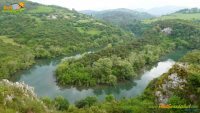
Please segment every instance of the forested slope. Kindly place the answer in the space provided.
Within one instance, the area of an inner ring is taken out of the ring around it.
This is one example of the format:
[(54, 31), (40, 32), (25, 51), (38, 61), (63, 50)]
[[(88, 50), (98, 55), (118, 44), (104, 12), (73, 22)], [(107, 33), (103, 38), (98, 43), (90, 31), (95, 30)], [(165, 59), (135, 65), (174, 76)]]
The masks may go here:
[(167, 20), (171, 19), (169, 20), (179, 19), (183, 20), (198, 21), (199, 23), (200, 17), (200, 12), (198, 8), (193, 8), (189, 9), (183, 9), (174, 13), (161, 16), (156, 18), (146, 19), (142, 22), (147, 23), (149, 23), (163, 20)]
[[(199, 80), (200, 74), (199, 76), (200, 65), (199, 67), (200, 61), (200, 54), (199, 50), (195, 50), (190, 52), (181, 59), (180, 58), (180, 62), (173, 66), (168, 72), (164, 74), (160, 77), (153, 80), (148, 86), (145, 90), (143, 94), (142, 94), (136, 98), (125, 98), (121, 100), (116, 100), (114, 96), (110, 95), (107, 95), (104, 101), (98, 102), (97, 97), (88, 97), (82, 100), (76, 102), (75, 105), (69, 104), (67, 100), (61, 97), (57, 97), (53, 100), (46, 97), (41, 98), (43, 99), (38, 99), (34, 93), (31, 87), (29, 87), (22, 83), (12, 83), (6, 80), (0, 81), (0, 112), (7, 113), (14, 113), (18, 112), (27, 113), (31, 112), (44, 113), (96, 113), (149, 113), (153, 112), (158, 113), (170, 113), (168, 112), (176, 113), (180, 113), (189, 111), (198, 112), (200, 106), (199, 93), (199, 86), (200, 82)], [(189, 106), (192, 108), (185, 108), (161, 109), (163, 104), (167, 104), (169, 108), (170, 107), (181, 105)]]
[[(139, 24), (139, 31), (140, 37), (134, 38), (129, 32), (124, 31), (117, 27), (85, 15), (79, 13), (73, 10), (70, 10), (56, 6), (46, 6), (30, 2), (25, 0), (26, 8), (25, 12), (13, 14), (8, 12), (0, 12), (0, 36), (0, 79), (8, 78), (18, 70), (27, 68), (35, 62), (35, 59), (42, 58), (46, 58), (69, 54), (75, 52), (84, 52), (91, 48), (99, 48), (103, 46), (106, 47), (94, 53), (86, 54), (78, 59), (72, 59), (61, 62), (56, 71), (56, 77), (59, 84), (63, 86), (84, 86), (88, 87), (92, 86), (109, 85), (115, 86), (118, 82), (134, 80), (143, 67), (150, 66), (159, 61), (162, 56), (177, 49), (184, 49), (193, 50), (186, 55), (166, 73), (152, 81), (141, 95), (135, 98), (126, 98), (118, 100), (112, 95), (107, 95), (104, 101), (99, 102), (96, 97), (88, 97), (76, 102), (74, 105), (69, 103), (64, 97), (56, 97), (54, 100), (47, 97), (38, 98), (32, 88), (23, 83), (14, 83), (4, 80), (0, 80), (0, 112), (5, 113), (94, 113), (148, 113), (152, 112), (159, 113), (181, 113), (188, 109), (156, 109), (151, 107), (159, 107), (160, 104), (183, 105), (194, 105), (200, 107), (199, 92), (200, 77), (199, 72), (200, 68), (199, 64), (200, 60), (200, 29), (198, 21), (189, 19), (184, 20), (180, 19), (174, 19), (158, 21), (156, 20), (146, 25), (145, 29)], [(8, 1), (2, 0), (0, 1), (3, 5), (8, 3)], [(19, 2), (17, 1), (9, 1), (10, 2)]]
[[(14, 12), (0, 12), (0, 34), (1, 47), (0, 59), (1, 63), (0, 70), (5, 70), (0, 74), (2, 78), (6, 78), (18, 70), (22, 69), (27, 67), (34, 62), (29, 60), (28, 56), (32, 60), (35, 58), (48, 58), (63, 55), (68, 55), (75, 52), (83, 52), (91, 48), (100, 48), (110, 43), (119, 43), (131, 40), (133, 37), (127, 32), (121, 30), (120, 28), (114, 27), (111, 25), (94, 19), (94, 18), (81, 14), (73, 10), (68, 10), (68, 9), (56, 6), (48, 6), (35, 3), (28, 1), (24, 1), (26, 9), (22, 12), (12, 13)], [(9, 5), (20, 1), (14, 0), (10, 1), (0, 0), (1, 5)], [(3, 42), (1, 40), (12, 40), (13, 43), (17, 43), (14, 45)], [(9, 66), (11, 62), (14, 65)], [(2, 38), (7, 36), (7, 39)], [(15, 53), (14, 51), (20, 51)], [(25, 61), (20, 61), (23, 59)], [(24, 62), (26, 64), (21, 64)]]
[(101, 11), (91, 12), (91, 11), (87, 13), (87, 12), (84, 14), (90, 15), (96, 18), (113, 24), (119, 26), (124, 29), (128, 31), (130, 31), (136, 35), (141, 35), (145, 29), (146, 30), (149, 26), (150, 25), (142, 23), (141, 20), (153, 18), (154, 16), (145, 12), (141, 12), (133, 10), (128, 9), (124, 9), (122, 8), (120, 9), (107, 10)]
[(137, 39), (131, 42), (118, 45), (114, 47), (111, 45), (104, 49), (96, 53), (92, 53), (81, 58), (77, 60), (77, 59), (68, 60), (61, 63), (58, 67), (57, 72), (57, 76), (58, 82), (62, 85), (92, 86), (106, 84), (111, 85), (115, 85), (118, 81), (131, 80), (136, 77), (137, 73), (144, 67), (152, 64), (158, 61), (160, 57), (174, 50), (179, 49), (195, 49), (200, 48), (200, 31), (199, 26), (193, 23), (188, 21), (173, 20), (171, 21), (159, 21), (152, 24), (152, 28), (144, 32), (143, 38)]

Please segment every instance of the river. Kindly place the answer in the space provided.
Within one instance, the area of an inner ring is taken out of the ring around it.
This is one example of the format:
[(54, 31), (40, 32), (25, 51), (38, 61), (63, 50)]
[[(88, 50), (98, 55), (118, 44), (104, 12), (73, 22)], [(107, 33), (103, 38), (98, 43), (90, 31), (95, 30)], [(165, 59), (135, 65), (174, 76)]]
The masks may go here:
[[(111, 94), (112, 94), (118, 99), (125, 97), (134, 97), (142, 93), (150, 81), (155, 78), (158, 77), (169, 70), (178, 58), (185, 54), (187, 52), (185, 50), (181, 51), (177, 51), (173, 53), (169, 54), (162, 58), (160, 62), (159, 62), (149, 70), (145, 70), (141, 73), (141, 77), (131, 82), (125, 83), (120, 83), (116, 86), (115, 87), (111, 86), (106, 86), (91, 88), (80, 88), (72, 87), (74, 86), (62, 88), (57, 85), (56, 80), (54, 75), (56, 68), (60, 61), (59, 59), (38, 60), (36, 64), (27, 70), (23, 70), (23, 71), (17, 73), (12, 80), (16, 82), (16, 81), (20, 82), (24, 81), (27, 84), (33, 87), (34, 87), (36, 94), (40, 97), (44, 96), (48, 96), (51, 98), (53, 98), (57, 96), (62, 96), (66, 98), (70, 103), (74, 103), (76, 101), (84, 98), (88, 96), (97, 96), (98, 100), (103, 100), (106, 95)], [(74, 57), (78, 58), (82, 56), (79, 54), (74, 56)], [(72, 56), (70, 57), (66, 57), (65, 59), (71, 58)]]

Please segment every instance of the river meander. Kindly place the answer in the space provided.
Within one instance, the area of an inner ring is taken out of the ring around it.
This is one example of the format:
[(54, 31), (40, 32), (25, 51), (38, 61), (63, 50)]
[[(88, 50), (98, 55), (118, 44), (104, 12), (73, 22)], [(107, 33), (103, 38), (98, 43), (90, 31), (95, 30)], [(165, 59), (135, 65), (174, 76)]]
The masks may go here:
[[(57, 85), (56, 80), (54, 75), (56, 68), (60, 61), (60, 59), (56, 59), (38, 60), (36, 64), (27, 70), (22, 71), (17, 73), (12, 80), (21, 82), (23, 81), (27, 84), (33, 87), (34, 87), (36, 93), (39, 97), (44, 96), (48, 96), (51, 98), (53, 98), (60, 95), (64, 97), (69, 100), (70, 103), (74, 103), (76, 101), (84, 98), (88, 96), (97, 96), (98, 100), (103, 100), (106, 95), (111, 94), (112, 94), (118, 99), (125, 97), (133, 97), (138, 95), (142, 93), (150, 81), (155, 78), (158, 77), (169, 70), (178, 58), (179, 57), (180, 57), (186, 53), (185, 49), (184, 51), (178, 51), (170, 54), (165, 57), (164, 56), (160, 62), (159, 62), (149, 70), (145, 70), (141, 73), (140, 78), (137, 79), (127, 83), (120, 83), (116, 86), (115, 87), (111, 86), (106, 86), (91, 88), (80, 88), (72, 87), (74, 86), (62, 88)], [(79, 53), (78, 55), (72, 56), (69, 57), (80, 57)]]

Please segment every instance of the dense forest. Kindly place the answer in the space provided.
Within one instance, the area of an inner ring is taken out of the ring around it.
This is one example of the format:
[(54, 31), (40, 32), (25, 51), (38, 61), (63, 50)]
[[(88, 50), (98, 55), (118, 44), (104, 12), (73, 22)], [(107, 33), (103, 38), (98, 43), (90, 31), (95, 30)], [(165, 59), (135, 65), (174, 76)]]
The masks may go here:
[(182, 10), (175, 12), (178, 13), (200, 13), (200, 9), (198, 8), (193, 8), (189, 9), (182, 9)]
[[(73, 105), (68, 102), (67, 100), (62, 97), (57, 97), (53, 100), (47, 97), (45, 97), (38, 99), (35, 95), (32, 89), (24, 84), (16, 83), (12, 83), (5, 80), (0, 82), (0, 99), (1, 97), (0, 106), (0, 112), (7, 113), (13, 113), (17, 111), (24, 113), (30, 112), (45, 113), (50, 113), (48, 112), (57, 113), (89, 113), (87, 112), (94, 113), (142, 113), (140, 112), (147, 113), (154, 112), (158, 113), (162, 112), (163, 113), (170, 113), (168, 112), (179, 113), (184, 112), (191, 109), (159, 109), (159, 103), (160, 103), (159, 99), (161, 95), (157, 96), (155, 92), (160, 92), (164, 95), (168, 95), (166, 103), (173, 105), (193, 105), (192, 107), (194, 112), (198, 111), (198, 106), (200, 106), (199, 93), (200, 83), (199, 79), (200, 77), (199, 73), (200, 67), (200, 50), (193, 50), (180, 59), (180, 62), (173, 66), (168, 72), (164, 74), (160, 77), (153, 80), (148, 86), (145, 90), (143, 94), (142, 94), (136, 98), (125, 98), (121, 100), (116, 100), (113, 95), (107, 95), (104, 102), (99, 102), (96, 97), (88, 97), (82, 100), (78, 101)], [(174, 80), (169, 77), (175, 74), (179, 81), (177, 86), (175, 87), (170, 86), (165, 90), (157, 86), (164, 84), (168, 81), (169, 82)], [(1, 94), (4, 92), (4, 95)]]
[[(9, 78), (9, 76), (18, 70), (26, 68), (30, 66), (34, 61), (34, 59), (43, 58), (48, 58), (63, 55), (68, 55), (71, 53), (79, 52), (83, 52), (91, 48), (100, 48), (110, 43), (120, 43), (128, 41), (133, 38), (130, 33), (124, 31), (117, 27), (113, 27), (113, 25), (105, 23), (101, 21), (96, 20), (90, 17), (79, 13), (73, 10), (73, 11), (63, 8), (56, 6), (46, 6), (31, 2), (26, 2), (27, 9), (23, 12), (19, 14), (12, 14), (4, 12), (0, 12), (0, 21), (2, 22), (0, 25), (0, 40), (3, 46), (0, 47), (1, 52), (0, 55), (0, 59), (1, 63), (0, 70), (2, 70), (2, 73), (0, 73), (0, 78)], [(7, 1), (1, 0), (2, 5), (7, 3)], [(10, 1), (10, 4), (16, 2), (18, 1)], [(19, 51), (13, 54), (14, 51)], [(20, 61), (24, 59), (26, 61)]]
[(191, 49), (200, 48), (200, 42), (199, 38), (200, 34), (200, 30), (197, 25), (187, 21), (181, 21), (176, 20), (172, 21), (162, 21), (154, 23), (154, 27), (149, 30), (145, 31), (143, 38), (136, 39), (132, 42), (121, 44), (117, 46), (112, 47), (112, 45), (110, 45), (101, 51), (83, 56), (81, 59), (73, 59), (65, 61), (58, 66), (57, 72), (57, 77), (58, 81), (61, 85), (94, 86), (100, 84), (115, 85), (118, 81), (131, 80), (136, 77), (137, 73), (145, 66), (150, 65), (158, 61), (160, 57), (174, 50), (179, 49)]
[[(199, 9), (185, 9), (169, 15), (151, 19), (153, 16), (146, 13), (142, 13), (126, 10), (121, 12), (109, 11), (110, 17), (103, 14), (104, 17), (97, 19), (89, 15), (82, 14), (76, 11), (57, 6), (48, 6), (24, 0), (27, 8), (23, 12), (14, 14), (10, 12), (0, 12), (0, 81), (0, 113), (149, 113), (153, 112), (158, 113), (182, 113), (188, 110), (193, 110), (199, 113), (200, 103), (200, 28)], [(10, 82), (9, 79), (21, 70), (27, 69), (40, 59), (47, 59), (57, 57), (67, 56), (74, 53), (85, 53), (79, 58), (64, 59), (60, 62), (55, 71), (55, 80), (57, 84), (63, 88), (66, 86), (85, 87), (83, 88), (103, 86), (110, 86), (114, 87), (121, 82), (129, 82), (139, 78), (142, 70), (147, 67), (151, 67), (161, 60), (162, 57), (169, 53), (186, 48), (189, 52), (180, 59), (165, 73), (151, 81), (142, 94), (132, 98), (125, 97), (121, 99), (117, 99), (113, 94), (106, 95), (105, 99), (100, 102), (96, 96), (90, 96), (83, 99), (79, 100), (72, 104), (64, 97), (58, 95), (54, 98), (46, 97), (39, 97), (34, 93), (34, 88), (29, 86), (22, 82)], [(181, 105), (190, 105), (195, 109), (160, 109), (159, 107), (164, 104), (172, 106)], [(0, 0), (0, 6), (18, 2), (18, 0)], [(185, 17), (192, 14), (195, 18), (190, 17)], [(127, 18), (131, 20), (123, 21), (123, 18)], [(98, 49), (98, 51), (90, 51), (94, 49)], [(116, 16), (121, 18), (115, 18)]]
[(141, 12), (133, 10), (121, 8), (121, 9), (106, 10), (102, 11), (84, 11), (80, 12), (86, 14), (90, 16), (90, 15), (96, 18), (113, 24), (119, 26), (123, 29), (127, 31), (129, 31), (133, 33), (138, 36), (139, 36), (151, 25), (143, 23), (140, 21), (144, 19), (149, 19), (154, 17), (154, 16), (145, 12)]

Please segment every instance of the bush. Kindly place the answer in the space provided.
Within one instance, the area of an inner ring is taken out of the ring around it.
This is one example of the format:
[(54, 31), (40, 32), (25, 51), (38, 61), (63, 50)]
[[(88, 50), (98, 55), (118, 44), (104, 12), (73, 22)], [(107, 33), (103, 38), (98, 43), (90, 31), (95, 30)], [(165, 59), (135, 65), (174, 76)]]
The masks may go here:
[(105, 98), (105, 100), (108, 102), (110, 102), (116, 99), (115, 98), (111, 93), (109, 96), (108, 94)]
[(98, 100), (97, 99), (95, 96), (88, 96), (90, 97), (86, 97), (86, 98), (76, 102), (76, 104), (75, 102), (76, 107), (81, 108), (86, 107), (90, 107), (96, 103), (97, 103)]
[(173, 96), (169, 98), (168, 103), (168, 104), (175, 105), (184, 105), (186, 102), (187, 101), (178, 96), (174, 95)]
[(55, 105), (57, 109), (62, 111), (67, 110), (68, 110), (69, 106), (69, 104), (68, 100), (60, 96), (59, 96), (57, 97), (56, 97), (54, 101), (55, 103)]

